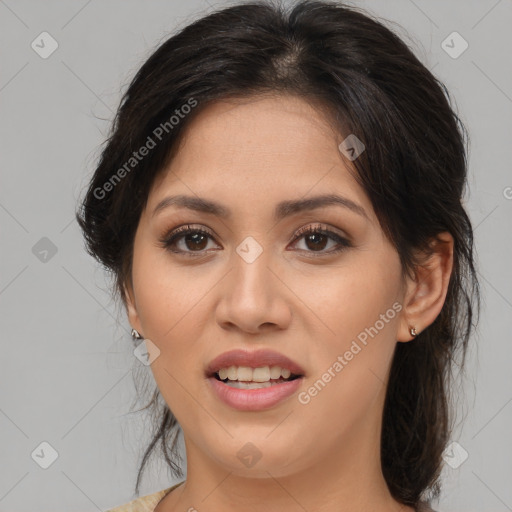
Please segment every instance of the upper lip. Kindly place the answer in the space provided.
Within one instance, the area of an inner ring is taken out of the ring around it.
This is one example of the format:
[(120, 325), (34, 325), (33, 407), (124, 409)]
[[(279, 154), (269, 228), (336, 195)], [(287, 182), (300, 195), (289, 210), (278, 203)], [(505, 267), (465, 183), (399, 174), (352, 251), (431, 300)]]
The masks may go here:
[(208, 365), (206, 369), (207, 376), (212, 376), (222, 368), (227, 368), (231, 366), (242, 366), (254, 368), (269, 366), (278, 366), (289, 370), (294, 375), (304, 376), (304, 370), (295, 362), (286, 356), (275, 351), (267, 349), (252, 351), (238, 349), (225, 352), (214, 358)]

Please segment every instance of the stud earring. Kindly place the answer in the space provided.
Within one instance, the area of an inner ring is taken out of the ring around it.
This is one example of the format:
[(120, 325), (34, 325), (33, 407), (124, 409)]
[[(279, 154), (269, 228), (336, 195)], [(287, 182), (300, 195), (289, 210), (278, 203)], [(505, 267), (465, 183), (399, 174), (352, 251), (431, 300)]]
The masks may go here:
[(411, 336), (415, 337), (418, 334), (416, 328), (414, 327), (410, 327), (410, 332)]
[(131, 331), (131, 335), (133, 339), (143, 339), (143, 338), (137, 330), (133, 329)]

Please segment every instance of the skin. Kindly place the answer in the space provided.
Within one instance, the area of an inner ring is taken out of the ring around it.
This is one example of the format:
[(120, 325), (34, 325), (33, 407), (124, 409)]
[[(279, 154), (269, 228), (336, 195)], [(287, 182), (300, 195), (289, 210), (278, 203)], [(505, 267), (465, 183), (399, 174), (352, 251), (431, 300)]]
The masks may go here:
[[(295, 96), (264, 96), (219, 102), (209, 105), (188, 125), (176, 157), (153, 184), (135, 236), (131, 283), (126, 283), (128, 317), (132, 326), (161, 350), (151, 367), (159, 389), (183, 429), (188, 463), (187, 481), (161, 500), (155, 511), (213, 510), (263, 512), (413, 511), (391, 497), (380, 467), (381, 418), (388, 375), (396, 343), (413, 341), (409, 326), (421, 331), (434, 321), (444, 304), (453, 258), (453, 238), (446, 232), (439, 236), (447, 243), (434, 246), (434, 253), (413, 279), (402, 280), (399, 255), (383, 234), (366, 193), (355, 181), (350, 161), (337, 149), (343, 137), (330, 126), (321, 110)], [(266, 411), (246, 412), (230, 408), (212, 395), (203, 369), (215, 356), (234, 348), (277, 350), (298, 362), (307, 373), (300, 391), (308, 390), (366, 328), (373, 325), (395, 303), (402, 305), (400, 310), (309, 403), (301, 405), (296, 394)], [(347, 197), (364, 208), (367, 218), (337, 205), (297, 213), (276, 223), (271, 216), (277, 202), (333, 193)], [(206, 197), (234, 211), (230, 220), (170, 205), (153, 216), (154, 207), (167, 196), (177, 194)], [(198, 245), (183, 236), (174, 248), (194, 255), (177, 254), (163, 247), (160, 240), (171, 230), (185, 224), (209, 229), (214, 235)], [(329, 252), (340, 245), (326, 235), (316, 235), (320, 246), (307, 242), (307, 235), (294, 236), (299, 228), (319, 225), (349, 239), (352, 245), (337, 253)], [(264, 251), (249, 264), (235, 250), (248, 235), (254, 238)], [(261, 459), (249, 469), (236, 457), (239, 450), (249, 441), (261, 452)]]

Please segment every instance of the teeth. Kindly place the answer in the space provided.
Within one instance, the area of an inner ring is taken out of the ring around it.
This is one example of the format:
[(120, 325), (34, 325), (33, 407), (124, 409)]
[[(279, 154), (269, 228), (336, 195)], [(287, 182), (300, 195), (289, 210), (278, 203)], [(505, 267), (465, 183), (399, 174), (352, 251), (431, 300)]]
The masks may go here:
[(277, 366), (274, 366), (270, 368), (270, 378), (273, 379), (279, 379), (281, 376), (281, 368)]
[[(248, 379), (250, 381), (263, 383), (261, 382), (268, 382), (270, 379), (270, 368), (267, 366), (264, 367), (256, 368), (251, 372), (252, 374), (252, 378)], [(240, 368), (239, 371), (240, 373)]]
[(270, 383), (270, 379), (275, 380), (280, 378), (287, 379), (291, 376), (291, 370), (275, 366), (271, 367), (267, 366), (255, 368), (231, 366), (229, 367), (220, 369), (218, 373), (221, 380), (237, 381), (241, 382)]
[(252, 378), (253, 374), (253, 369), (249, 367), (238, 367), (238, 374), (237, 372), (238, 377), (237, 381), (248, 382), (249, 382), (253, 380)]

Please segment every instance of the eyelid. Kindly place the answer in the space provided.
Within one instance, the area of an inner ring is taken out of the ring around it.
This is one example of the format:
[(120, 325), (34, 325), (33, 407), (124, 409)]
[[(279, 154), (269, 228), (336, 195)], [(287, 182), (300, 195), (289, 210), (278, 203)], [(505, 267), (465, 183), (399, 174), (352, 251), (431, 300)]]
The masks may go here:
[(338, 232), (337, 228), (331, 228), (329, 225), (321, 223), (315, 223), (313, 224), (309, 224), (300, 228), (296, 230), (293, 236), (293, 242), (298, 237), (300, 237), (309, 232), (324, 232), (330, 235), (334, 235), (341, 239), (345, 239), (347, 242), (350, 241), (350, 237), (343, 233)]

